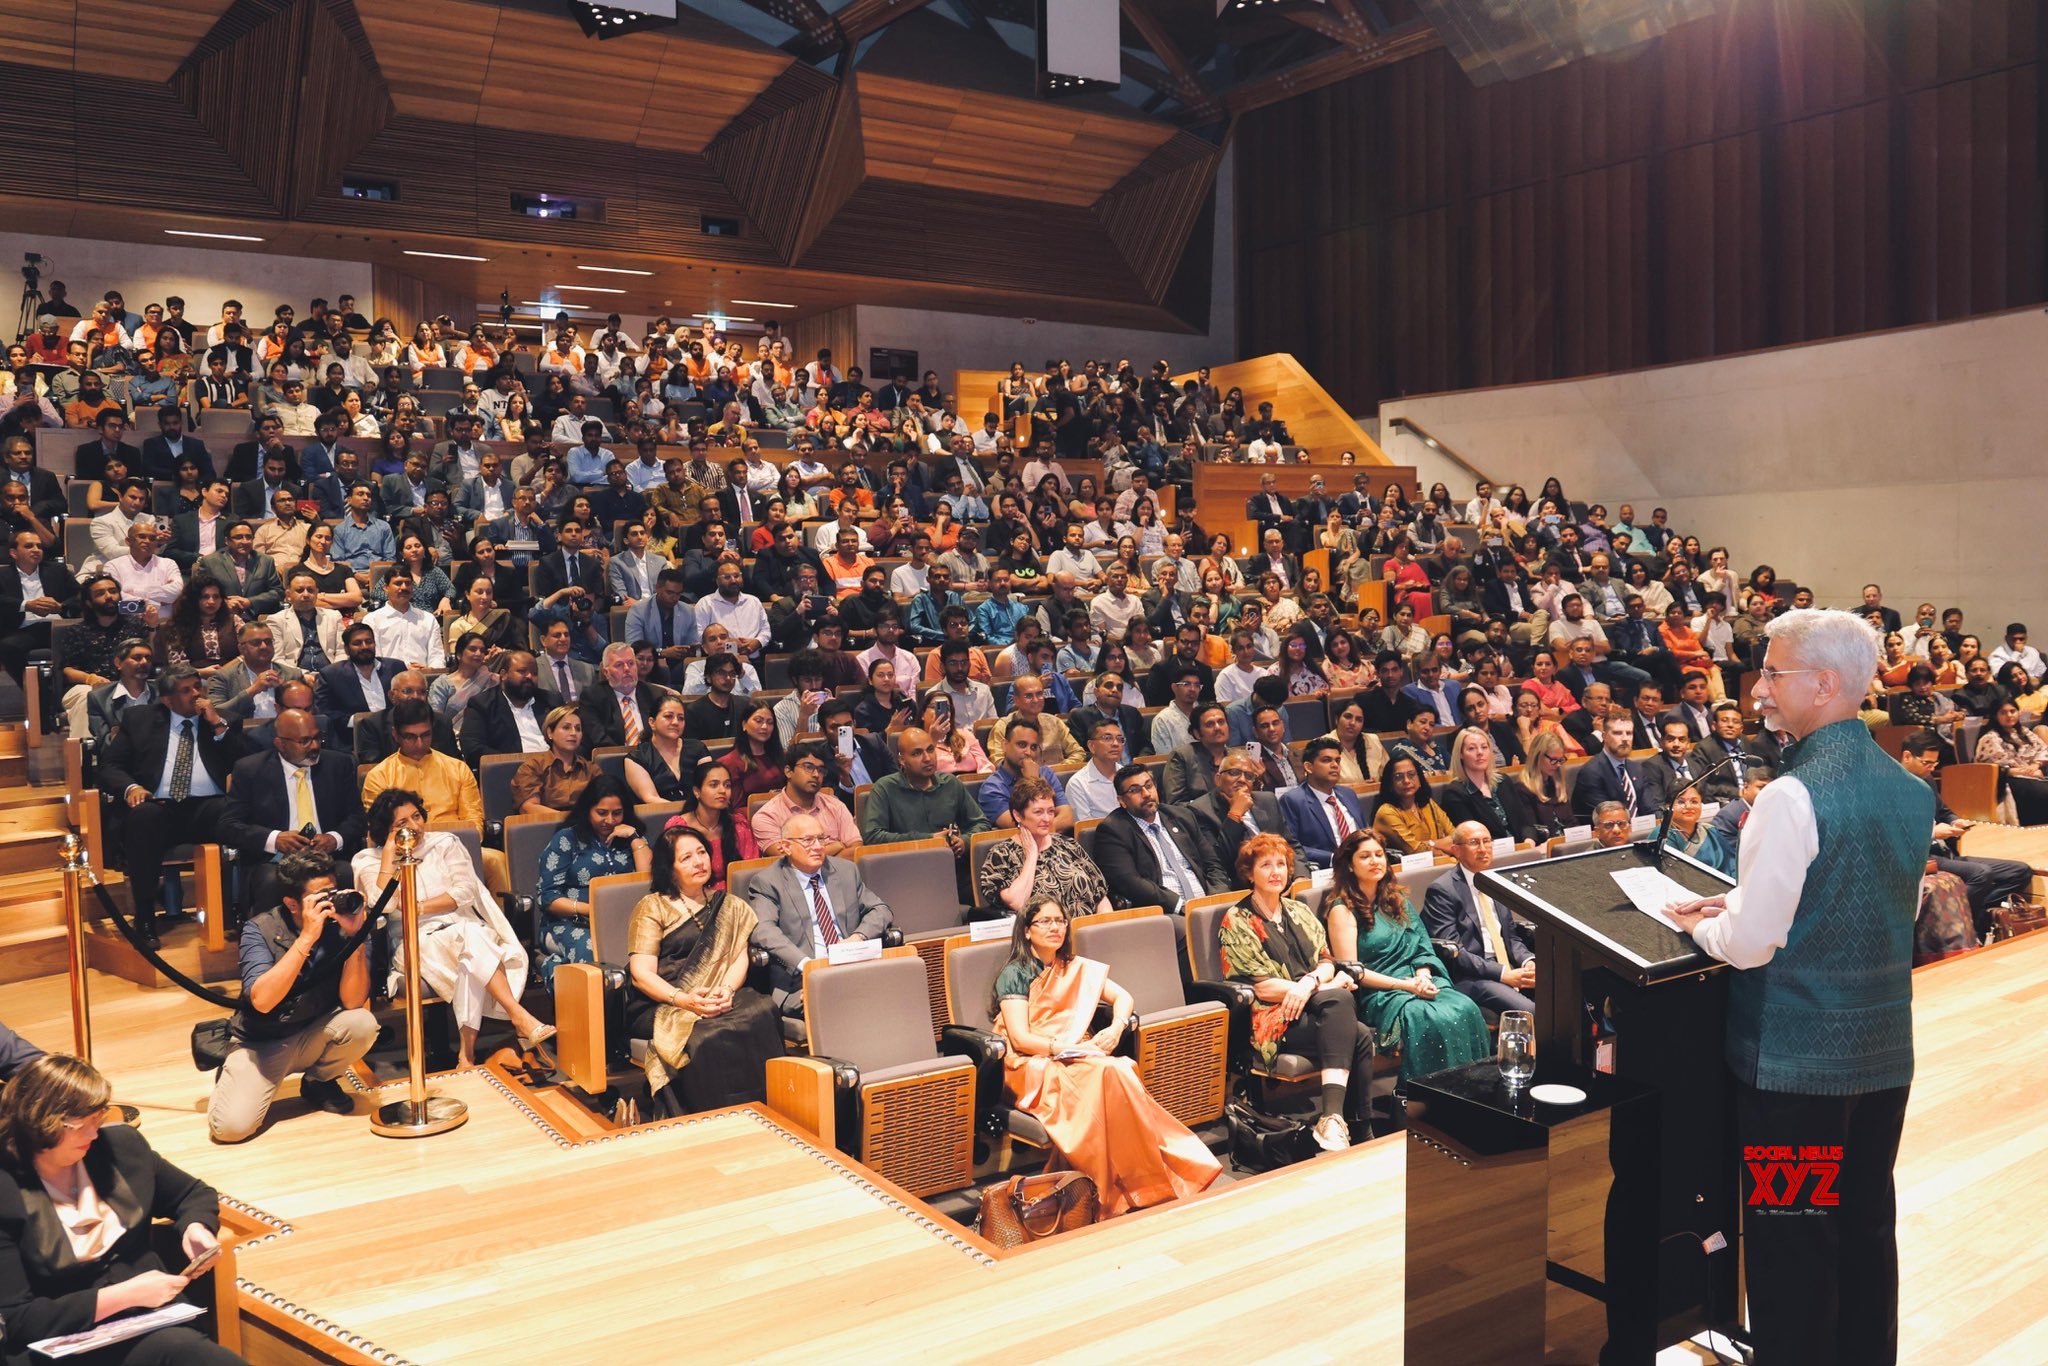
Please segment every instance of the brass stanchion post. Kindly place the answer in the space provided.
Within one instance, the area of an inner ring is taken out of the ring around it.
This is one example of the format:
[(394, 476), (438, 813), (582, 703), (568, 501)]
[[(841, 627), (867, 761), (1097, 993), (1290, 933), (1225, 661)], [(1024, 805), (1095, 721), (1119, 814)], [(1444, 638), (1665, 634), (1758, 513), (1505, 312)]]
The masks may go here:
[(405, 946), (406, 1024), (409, 1074), (407, 1098), (380, 1105), (371, 1118), (371, 1131), (382, 1136), (406, 1138), (428, 1136), (458, 1128), (469, 1118), (465, 1102), (453, 1097), (428, 1094), (425, 1082), (417, 877), (417, 835), (409, 828), (401, 828), (397, 835), (400, 851), (396, 869)]
[[(89, 889), (98, 885), (99, 879), (91, 867), (87, 847), (75, 833), (65, 833), (61, 844), (62, 898), (66, 924), (69, 965), (69, 990), (74, 1032), (74, 1055), (90, 1064), (93, 1058), (88, 981), (89, 957), (85, 936), (85, 902)], [(130, 1125), (137, 1124), (141, 1112), (132, 1105), (116, 1103), (109, 1106), (113, 1118)]]

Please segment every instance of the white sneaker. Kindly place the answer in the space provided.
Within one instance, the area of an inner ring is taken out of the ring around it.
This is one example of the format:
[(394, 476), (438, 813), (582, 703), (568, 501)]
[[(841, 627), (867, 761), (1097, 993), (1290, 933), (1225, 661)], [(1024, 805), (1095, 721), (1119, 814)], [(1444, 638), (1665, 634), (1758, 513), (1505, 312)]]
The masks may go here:
[(1316, 1123), (1312, 1132), (1312, 1136), (1317, 1145), (1325, 1151), (1343, 1151), (1351, 1145), (1348, 1126), (1340, 1114), (1328, 1114)]

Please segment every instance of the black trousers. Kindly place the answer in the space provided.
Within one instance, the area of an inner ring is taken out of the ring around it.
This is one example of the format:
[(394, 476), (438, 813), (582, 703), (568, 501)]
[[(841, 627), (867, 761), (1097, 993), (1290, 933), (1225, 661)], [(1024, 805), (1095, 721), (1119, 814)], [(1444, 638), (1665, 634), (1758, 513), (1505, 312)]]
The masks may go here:
[(1338, 988), (1324, 988), (1315, 992), (1279, 1041), (1280, 1051), (1311, 1058), (1323, 1069), (1349, 1069), (1350, 1075), (1345, 1106), (1349, 1120), (1367, 1118), (1370, 1108), (1370, 1086), (1376, 1045), (1370, 1030), (1357, 1018), (1355, 994)]
[(224, 797), (206, 797), (174, 802), (149, 799), (134, 807), (120, 807), (124, 815), (122, 841), (126, 857), (125, 872), (130, 884), (133, 912), (140, 926), (145, 928), (154, 916), (163, 883), (165, 852), (178, 845), (205, 842), (212, 838), (225, 805)]
[[(1742, 1166), (1744, 1260), (1749, 1322), (1758, 1366), (1884, 1366), (1897, 1360), (1898, 1276), (1894, 1167), (1910, 1087), (1839, 1096), (1762, 1091), (1735, 1080), (1738, 1143), (1743, 1147), (1840, 1147), (1840, 1170), (1832, 1188), (1840, 1203), (1825, 1207), (1809, 1203), (1816, 1183), (1809, 1177), (1786, 1206), (1753, 1203), (1758, 1173), (1745, 1161)], [(1786, 1180), (1780, 1172), (1774, 1183), (1780, 1195)]]
[(1934, 860), (1938, 870), (1956, 875), (1965, 885), (1973, 916), (1980, 933), (1989, 929), (1989, 910), (2010, 896), (2028, 890), (2032, 881), (2032, 868), (2027, 864), (2016, 860), (1985, 858), (1952, 858), (1937, 855)]
[(18, 686), (22, 682), (30, 655), (35, 651), (49, 649), (51, 642), (51, 626), (49, 622), (24, 623), (19, 629), (0, 638), (0, 665)]

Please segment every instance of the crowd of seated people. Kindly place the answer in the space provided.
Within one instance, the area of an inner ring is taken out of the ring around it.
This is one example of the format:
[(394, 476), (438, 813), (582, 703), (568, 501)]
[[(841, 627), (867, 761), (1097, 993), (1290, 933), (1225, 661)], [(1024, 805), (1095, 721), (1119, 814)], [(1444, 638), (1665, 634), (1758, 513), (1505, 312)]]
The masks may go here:
[[(335, 886), (381, 894), (403, 829), (421, 833), (429, 916), (421, 973), (453, 1011), (465, 1062), (491, 1019), (544, 1061), (552, 1028), (522, 1000), (565, 964), (592, 961), (592, 880), (645, 876), (621, 963), (658, 1113), (759, 1099), (810, 962), (893, 923), (860, 874), (861, 850), (938, 838), (953, 852), (961, 916), (1015, 918), (1017, 947), (994, 1010), (1020, 1047), (1015, 1099), (1046, 1104), (1069, 1160), (1107, 1162), (1132, 1206), (1202, 1188), (1214, 1175), (1164, 1125), (1107, 1135), (1104, 1096), (1138, 1084), (1129, 1069), (1091, 1064), (1055, 1087), (1082, 1003), (1118, 1005), (1115, 983), (1070, 971), (1066, 920), (1117, 907), (1158, 907), (1184, 945), (1190, 902), (1235, 895), (1221, 928), (1224, 969), (1256, 992), (1254, 1052), (1301, 1051), (1319, 1067), (1317, 1142), (1342, 1148), (1364, 1121), (1373, 1047), (1399, 1045), (1403, 1079), (1484, 1053), (1484, 1011), (1527, 1007), (1534, 969), (1524, 931), (1474, 886), (1497, 841), (1627, 843), (1634, 820), (1670, 809), (1669, 844), (1732, 875), (1742, 812), (1779, 761), (1772, 736), (1748, 731), (1739, 698), (1772, 617), (1812, 596), (1629, 507), (1574, 504), (1562, 490), (1407, 488), (1342, 459), (1295, 498), (1267, 479), (1245, 507), (1246, 544), (1202, 527), (1191, 470), (1201, 459), (1278, 459), (1293, 443), (1271, 404), (1125, 363), (1015, 367), (986, 408), (904, 374), (877, 388), (824, 351), (803, 362), (776, 329), (751, 344), (658, 321), (640, 336), (560, 322), (541, 343), (436, 319), (408, 331), (317, 300), (305, 320), (283, 306), (253, 337), (237, 303), (202, 330), (174, 299), (131, 315), (112, 291), (89, 323), (59, 324), (2, 376), (0, 497), (13, 539), (0, 578), (0, 665), (19, 678), (46, 649), (68, 733), (89, 739), (145, 935), (179, 919), (166, 851), (211, 839), (237, 851), (246, 1008), (212, 1118), (223, 1142), (254, 1134), (288, 1075), (314, 1104), (344, 1109), (332, 1079), (375, 1039), (360, 923), (328, 908)], [(1853, 606), (1888, 636), (1868, 718), (1918, 728), (1951, 761), (1967, 734), (2029, 824), (2048, 816), (2041, 657), (2016, 623), (1995, 652), (1926, 603), (1905, 623), (1873, 584)], [(496, 824), (509, 816), (559, 822), (540, 859), (532, 933), (502, 914), (512, 887)], [(1980, 915), (2026, 883), (1941, 845)], [(1458, 862), (1416, 906), (1388, 864), (1421, 852)], [(503, 809), (487, 813), (482, 761), (520, 754)], [(1293, 895), (1313, 870), (1333, 878), (1319, 913)], [(749, 947), (767, 954), (767, 989), (751, 985)], [(734, 868), (774, 860), (735, 896)]]

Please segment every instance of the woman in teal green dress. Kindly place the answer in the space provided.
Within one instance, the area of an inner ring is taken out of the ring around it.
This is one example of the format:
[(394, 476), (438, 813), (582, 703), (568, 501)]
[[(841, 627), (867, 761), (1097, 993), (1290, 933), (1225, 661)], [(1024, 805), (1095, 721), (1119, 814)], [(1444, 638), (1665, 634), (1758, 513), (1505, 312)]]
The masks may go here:
[(1400, 1082), (1485, 1058), (1492, 1052), (1483, 1015), (1474, 1000), (1450, 988), (1449, 976), (1389, 866), (1387, 850), (1372, 829), (1356, 830), (1339, 845), (1332, 862), (1333, 876), (1321, 906), (1332, 958), (1339, 962), (1359, 961), (1363, 968), (1357, 999), (1358, 1014), (1383, 1044), (1400, 1048)]
[(1739, 847), (1734, 837), (1704, 820), (1704, 803), (1696, 787), (1682, 792), (1672, 803), (1671, 822), (1664, 841), (1666, 846), (1677, 850), (1732, 878), (1738, 875)]

